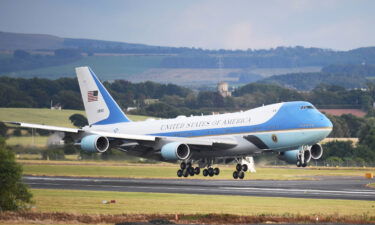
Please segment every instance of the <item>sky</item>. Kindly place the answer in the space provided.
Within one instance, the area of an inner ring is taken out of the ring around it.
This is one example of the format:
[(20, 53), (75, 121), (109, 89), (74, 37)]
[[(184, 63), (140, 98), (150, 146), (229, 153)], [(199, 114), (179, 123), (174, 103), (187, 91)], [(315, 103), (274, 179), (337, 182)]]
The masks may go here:
[(242, 0), (71, 0), (0, 0), (0, 31), (23, 33), (29, 33), (50, 34), (62, 37), (95, 39), (154, 45), (181, 47), (191, 47), (209, 49), (254, 49), (273, 48), (279, 46), (296, 46), (328, 48), (338, 50), (347, 50), (362, 47), (375, 46), (375, 1), (371, 0)]

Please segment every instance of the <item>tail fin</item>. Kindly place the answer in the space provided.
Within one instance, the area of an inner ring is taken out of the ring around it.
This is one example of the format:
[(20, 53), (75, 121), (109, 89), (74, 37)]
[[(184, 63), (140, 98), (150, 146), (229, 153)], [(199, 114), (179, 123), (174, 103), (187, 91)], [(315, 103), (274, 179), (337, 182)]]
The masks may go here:
[(123, 112), (103, 85), (99, 80), (92, 70), (88, 67), (77, 67), (76, 72), (82, 97), (86, 113), (87, 118), (90, 125), (104, 125), (117, 123), (124, 122), (131, 122), (128, 118)]

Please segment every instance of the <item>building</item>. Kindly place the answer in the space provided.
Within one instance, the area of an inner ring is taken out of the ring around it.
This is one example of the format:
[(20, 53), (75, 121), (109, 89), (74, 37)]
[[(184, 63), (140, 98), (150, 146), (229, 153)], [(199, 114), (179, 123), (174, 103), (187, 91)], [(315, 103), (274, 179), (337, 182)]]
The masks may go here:
[(219, 94), (223, 97), (226, 97), (231, 96), (231, 92), (230, 92), (228, 87), (229, 87), (227, 82), (220, 82), (217, 87), (217, 90)]

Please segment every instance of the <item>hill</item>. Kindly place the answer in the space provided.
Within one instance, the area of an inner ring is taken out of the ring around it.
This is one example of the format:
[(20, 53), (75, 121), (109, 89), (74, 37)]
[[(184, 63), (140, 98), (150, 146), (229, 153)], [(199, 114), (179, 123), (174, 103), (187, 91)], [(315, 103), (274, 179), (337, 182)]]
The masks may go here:
[[(349, 65), (366, 65), (375, 64), (375, 47), (368, 47), (345, 51), (317, 48), (306, 48), (301, 46), (289, 47), (280, 47), (268, 49), (228, 50), (223, 49), (215, 50), (181, 47), (154, 46), (143, 44), (84, 39), (63, 38), (51, 35), (35, 34), (23, 34), (0, 32), (0, 56), (0, 76), (19, 77), (29, 78), (36, 77), (55, 79), (62, 77), (74, 77), (74, 67), (86, 65), (92, 67), (100, 76), (104, 80), (124, 79), (136, 82), (140, 82), (150, 80), (165, 83), (171, 83), (190, 86), (196, 88), (204, 86), (215, 87), (218, 81), (226, 81), (236, 86), (260, 80), (266, 77), (287, 74), (288, 76), (269, 78), (266, 82), (285, 84), (292, 83), (291, 87), (303, 90), (314, 88), (319, 82), (331, 84), (337, 80), (341, 80), (341, 85), (347, 88), (362, 87), (368, 76), (357, 78), (356, 69), (344, 73), (348, 78), (339, 77), (336, 72), (343, 68), (326, 68), (332, 72), (322, 71), (329, 74), (321, 74), (320, 68), (334, 64)], [(303, 74), (301, 78), (296, 73)]]
[(0, 50), (10, 50), (23, 49), (27, 50), (46, 49), (56, 49), (64, 47), (64, 38), (57, 37), (57, 36), (41, 34), (23, 34), (17, 33), (1, 32), (0, 30)]
[(105, 41), (97, 40), (83, 39), (63, 38), (56, 36), (52, 35), (40, 34), (30, 34), (18, 33), (4, 32), (0, 31), (0, 50), (14, 50), (18, 49), (27, 50), (53, 50), (61, 48), (84, 48), (97, 49), (97, 50), (109, 48), (113, 49), (120, 48), (134, 49), (147, 48), (156, 48), (155, 46), (151, 46), (140, 44), (133, 44), (121, 42)]
[(281, 85), (286, 87), (304, 91), (313, 89), (317, 86), (321, 84), (335, 85), (349, 89), (358, 88), (366, 88), (368, 82), (374, 79), (375, 75), (375, 66), (366, 64), (333, 64), (322, 68), (321, 72), (299, 73), (292, 73), (268, 77), (258, 82), (265, 83), (269, 83)]

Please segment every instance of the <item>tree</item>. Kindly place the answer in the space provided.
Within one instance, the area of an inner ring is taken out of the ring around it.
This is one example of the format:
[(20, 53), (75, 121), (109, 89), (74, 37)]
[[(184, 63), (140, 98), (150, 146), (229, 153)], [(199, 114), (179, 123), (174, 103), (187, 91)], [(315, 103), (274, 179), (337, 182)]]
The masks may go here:
[(83, 127), (87, 125), (88, 125), (88, 121), (86, 117), (81, 114), (74, 114), (69, 117), (69, 118), (73, 125), (77, 127)]
[(23, 59), (29, 58), (30, 57), (30, 53), (27, 52), (23, 50), (15, 50), (13, 54), (14, 58)]
[(20, 165), (15, 161), (15, 154), (6, 147), (4, 138), (0, 138), (0, 211), (15, 210), (24, 209), (27, 205), (32, 203), (32, 195), (29, 191), (27, 186), (22, 182), (22, 169)]
[(0, 122), (0, 139), (2, 137), (6, 137), (7, 133), (7, 127), (4, 123)]
[(54, 55), (57, 57), (64, 58), (77, 58), (81, 57), (81, 53), (80, 50), (76, 49), (71, 49), (68, 48), (64, 49), (58, 49), (54, 51)]

